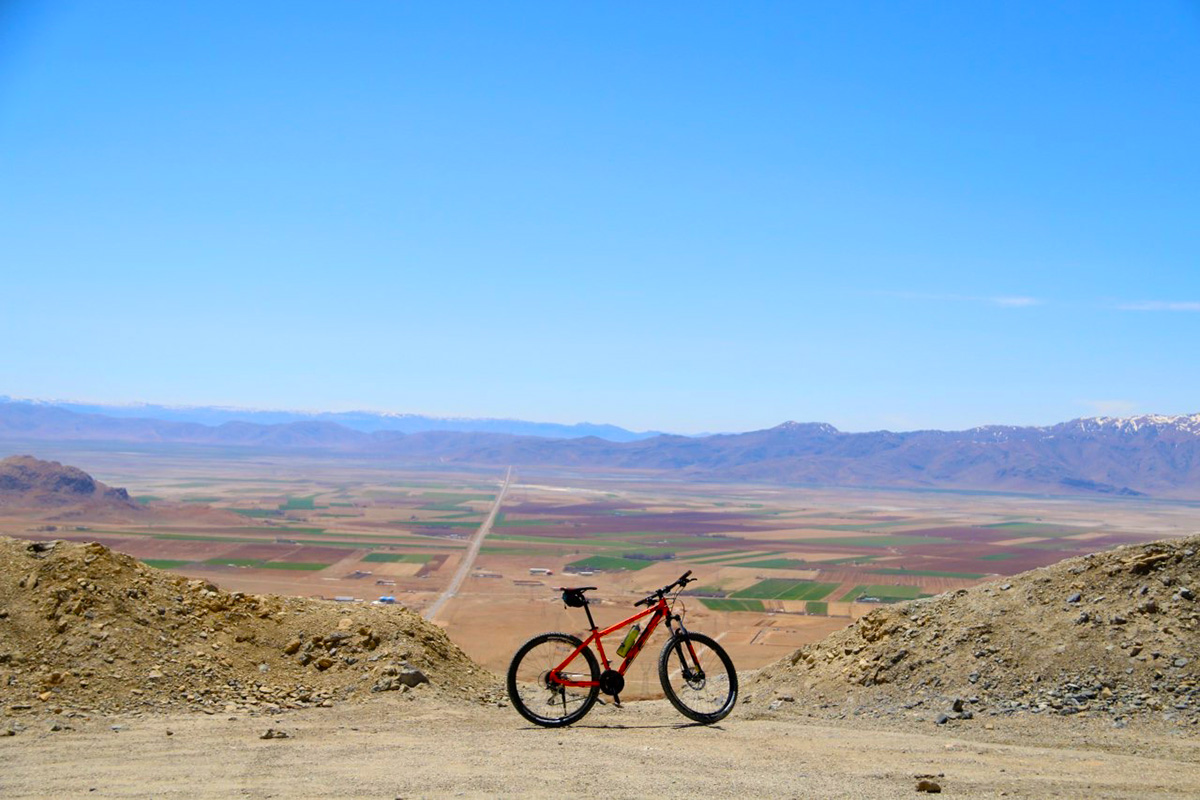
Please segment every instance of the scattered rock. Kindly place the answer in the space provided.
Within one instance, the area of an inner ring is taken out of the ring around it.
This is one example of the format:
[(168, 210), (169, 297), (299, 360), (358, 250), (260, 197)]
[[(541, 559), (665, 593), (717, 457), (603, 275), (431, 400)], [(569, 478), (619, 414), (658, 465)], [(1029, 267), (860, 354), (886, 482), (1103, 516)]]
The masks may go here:
[[(746, 679), (746, 694), (762, 697), (793, 691), (810, 715), (829, 718), (876, 717), (904, 720), (927, 719), (944, 726), (951, 721), (1023, 714), (1084, 715), (1122, 721), (1135, 717), (1191, 733), (1200, 730), (1200, 662), (1189, 654), (1200, 651), (1200, 611), (1182, 596), (1182, 588), (1200, 576), (1200, 534), (1125, 547), (1065, 561), (995, 583), (950, 592), (934, 597), (879, 607), (821, 641), (804, 646)], [(920, 707), (936, 710), (933, 715), (915, 710)]]
[(268, 728), (259, 738), (264, 740), (271, 739), (283, 739), (290, 738), (289, 734), (284, 731), (273, 728)]
[(931, 793), (941, 793), (942, 789), (939, 783), (932, 780), (926, 779), (922, 779), (917, 782), (916, 789), (918, 792)]
[(211, 583), (155, 569), (100, 545), (62, 541), (51, 547), (0, 536), (0, 606), (8, 616), (0, 625), (0, 711), (29, 712), (31, 701), (48, 709), (87, 709), (102, 713), (193, 710), (205, 713), (268, 713), (374, 696), (368, 690), (380, 679), (379, 663), (396, 663), (396, 691), (436, 682), (443, 697), (475, 701), (502, 691), (495, 677), (475, 664), (437, 628), (409, 610), (397, 606), (355, 608), (351, 616), (343, 603), (226, 592)]

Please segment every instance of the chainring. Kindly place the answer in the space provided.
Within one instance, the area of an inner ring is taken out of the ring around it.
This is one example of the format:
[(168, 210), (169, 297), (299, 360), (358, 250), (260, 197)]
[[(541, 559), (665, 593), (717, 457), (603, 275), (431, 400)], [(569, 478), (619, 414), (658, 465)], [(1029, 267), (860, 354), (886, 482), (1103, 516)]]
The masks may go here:
[(621, 673), (612, 669), (608, 669), (601, 673), (599, 680), (599, 687), (601, 691), (608, 695), (615, 696), (619, 694), (623, 689), (626, 681)]

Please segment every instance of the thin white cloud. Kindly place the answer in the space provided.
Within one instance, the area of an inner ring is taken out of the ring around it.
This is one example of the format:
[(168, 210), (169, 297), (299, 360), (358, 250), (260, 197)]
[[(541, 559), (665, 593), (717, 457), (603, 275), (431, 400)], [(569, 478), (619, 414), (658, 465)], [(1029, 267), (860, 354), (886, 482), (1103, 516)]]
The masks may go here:
[(1128, 311), (1163, 311), (1186, 312), (1200, 312), (1200, 302), (1186, 301), (1144, 301), (1132, 303), (1127, 303), (1116, 306), (1119, 310)]
[(899, 291), (895, 292), (884, 292), (884, 294), (903, 299), (912, 300), (957, 303), (982, 303), (1004, 308), (1025, 308), (1044, 304), (1044, 300), (1029, 296), (979, 296), (950, 294)]
[(1095, 416), (1123, 417), (1131, 415), (1138, 409), (1138, 405), (1135, 401), (1114, 399), (1116, 400), (1093, 400), (1085, 401), (1086, 405), (1091, 407)]
[(1002, 296), (998, 297), (987, 298), (994, 304), (1003, 307), (1010, 307), (1014, 308), (1035, 306), (1040, 305), (1044, 302), (1040, 299), (1026, 296)]

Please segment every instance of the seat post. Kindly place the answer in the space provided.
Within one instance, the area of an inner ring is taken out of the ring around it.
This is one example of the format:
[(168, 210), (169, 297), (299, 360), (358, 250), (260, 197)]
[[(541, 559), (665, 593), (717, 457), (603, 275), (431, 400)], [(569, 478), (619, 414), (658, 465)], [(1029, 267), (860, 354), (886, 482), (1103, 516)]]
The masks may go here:
[(584, 604), (585, 612), (589, 621), (590, 629), (593, 631), (598, 630), (590, 611), (590, 604), (587, 599), (585, 594), (584, 596)]

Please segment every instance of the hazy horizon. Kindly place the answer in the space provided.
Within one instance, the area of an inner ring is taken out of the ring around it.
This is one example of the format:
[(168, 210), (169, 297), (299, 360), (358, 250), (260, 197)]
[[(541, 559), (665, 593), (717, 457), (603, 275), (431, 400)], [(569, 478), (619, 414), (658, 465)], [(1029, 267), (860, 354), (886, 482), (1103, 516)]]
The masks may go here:
[[(129, 411), (161, 408), (179, 412), (212, 410), (232, 413), (244, 412), (248, 415), (261, 414), (319, 415), (354, 414), (405, 416), (419, 417), (452, 422), (457, 420), (476, 421), (514, 422), (567, 426), (613, 426), (635, 434), (670, 434), (690, 436), (701, 436), (742, 433), (772, 428), (789, 423), (812, 424), (831, 424), (824, 420), (808, 419), (781, 420), (761, 428), (715, 431), (690, 431), (663, 429), (634, 429), (606, 419), (562, 420), (490, 416), (471, 417), (446, 415), (430, 412), (375, 409), (361, 407), (338, 409), (288, 408), (260, 408), (230, 405), (166, 404), (150, 401), (135, 401), (112, 403), (81, 399), (16, 397), (0, 394), (0, 402), (30, 403), (57, 406), (77, 406)], [(919, 429), (881, 428), (854, 430), (835, 426), (842, 433), (866, 433), (880, 431), (907, 432)], [(920, 429), (931, 430), (956, 431), (979, 427), (1015, 425), (1005, 421), (996, 421), (961, 429), (941, 428)], [(1071, 420), (1061, 419), (1022, 427), (1048, 427)], [(1146, 412), (1147, 414), (1165, 416), (1193, 416), (1200, 413), (1194, 411), (1175, 414), (1163, 414), (1159, 412)], [(1126, 414), (1094, 414), (1087, 417), (1117, 417), (1140, 416)], [(209, 421), (201, 424), (217, 424)]]

